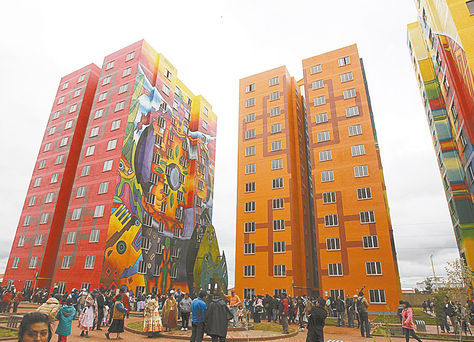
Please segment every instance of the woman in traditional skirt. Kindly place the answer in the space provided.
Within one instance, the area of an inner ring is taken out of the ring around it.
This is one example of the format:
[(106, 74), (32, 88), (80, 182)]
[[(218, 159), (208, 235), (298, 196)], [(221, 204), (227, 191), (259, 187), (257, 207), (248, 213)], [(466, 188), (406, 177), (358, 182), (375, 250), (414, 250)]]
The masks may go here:
[(161, 317), (159, 313), (159, 305), (156, 299), (156, 295), (153, 294), (151, 299), (146, 303), (144, 310), (144, 317), (143, 332), (152, 333), (147, 336), (151, 338), (156, 337), (159, 333), (159, 332), (163, 331), (163, 327)]
[(80, 313), (78, 326), (82, 330), (80, 336), (83, 337), (89, 337), (88, 332), (92, 330), (94, 324), (94, 320), (97, 315), (97, 307), (96, 302), (94, 298), (90, 293), (86, 296), (85, 306)]
[(124, 320), (127, 310), (124, 306), (122, 301), (123, 297), (121, 294), (116, 296), (116, 301), (113, 308), (112, 318), (112, 322), (109, 328), (107, 333), (105, 333), (106, 338), (110, 340), (110, 333), (117, 333), (117, 339), (122, 339), (120, 335), (124, 330)]
[(177, 302), (174, 297), (174, 292), (172, 289), (169, 296), (166, 300), (163, 306), (163, 324), (165, 328), (165, 331), (169, 331), (176, 328), (177, 326), (178, 312), (178, 308)]

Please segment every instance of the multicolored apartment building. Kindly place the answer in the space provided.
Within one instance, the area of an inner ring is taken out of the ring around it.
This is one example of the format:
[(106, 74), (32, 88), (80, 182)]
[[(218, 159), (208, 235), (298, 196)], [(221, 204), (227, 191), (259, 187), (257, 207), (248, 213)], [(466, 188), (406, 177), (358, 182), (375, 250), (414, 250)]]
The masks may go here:
[(401, 294), (400, 282), (382, 168), (373, 117), (363, 65), (355, 44), (303, 60), (303, 79), (297, 82), (288, 73), (285, 66), (240, 79), (239, 132), (235, 284), (237, 292), (245, 297), (261, 294), (278, 294), (284, 292), (293, 296), (307, 294), (331, 297), (354, 295), (364, 288), (364, 292), (371, 304), (371, 311), (385, 312), (396, 311)]
[(473, 142), (474, 136), (474, 1), (458, 0), (417, 0), (418, 21), (408, 25), (408, 44), (422, 98), (438, 161), (456, 239), (461, 257), (472, 271), (474, 271), (474, 158)]
[[(4, 278), (4, 283), (15, 284), (16, 288), (58, 286), (61, 292), (78, 288), (118, 287), (125, 285), (134, 291), (163, 291), (178, 287), (186, 291), (193, 288), (193, 273), (200, 248), (218, 249), (214, 230), (206, 228), (212, 217), (217, 118), (210, 104), (200, 95), (195, 95), (178, 79), (176, 68), (163, 56), (142, 40), (105, 57), (102, 69), (92, 64), (62, 78), (58, 90), (19, 223)], [(224, 261), (217, 252), (217, 258), (210, 257), (205, 266), (218, 268)], [(207, 229), (208, 240), (205, 247), (200, 243)]]

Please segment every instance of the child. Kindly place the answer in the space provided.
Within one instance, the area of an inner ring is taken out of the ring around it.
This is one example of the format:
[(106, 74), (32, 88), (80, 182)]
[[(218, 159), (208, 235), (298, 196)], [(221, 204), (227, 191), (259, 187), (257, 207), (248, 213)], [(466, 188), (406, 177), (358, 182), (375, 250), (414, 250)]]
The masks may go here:
[(242, 306), (240, 305), (239, 304), (237, 312), (238, 320), (239, 323), (243, 323), (244, 315), (244, 311)]

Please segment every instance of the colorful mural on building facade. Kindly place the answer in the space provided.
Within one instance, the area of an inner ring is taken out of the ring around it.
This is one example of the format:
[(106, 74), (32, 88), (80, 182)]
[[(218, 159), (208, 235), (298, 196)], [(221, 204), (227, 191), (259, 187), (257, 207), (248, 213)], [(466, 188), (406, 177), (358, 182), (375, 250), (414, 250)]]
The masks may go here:
[(213, 197), (215, 147), (215, 135), (207, 132), (215, 132), (216, 121), (207, 118), (208, 131), (189, 130), (199, 118), (194, 111), (201, 111), (182, 98), (180, 88), (166, 94), (163, 80), (158, 76), (155, 81), (150, 80), (151, 73), (140, 65), (135, 80), (119, 168), (119, 180), (115, 192), (110, 220), (101, 282), (103, 286), (115, 288), (125, 285), (135, 291), (163, 292), (175, 287), (190, 292), (207, 287), (209, 283), (216, 283), (225, 290), (227, 286), (227, 269), (224, 255), (220, 255), (215, 231), (211, 224)]

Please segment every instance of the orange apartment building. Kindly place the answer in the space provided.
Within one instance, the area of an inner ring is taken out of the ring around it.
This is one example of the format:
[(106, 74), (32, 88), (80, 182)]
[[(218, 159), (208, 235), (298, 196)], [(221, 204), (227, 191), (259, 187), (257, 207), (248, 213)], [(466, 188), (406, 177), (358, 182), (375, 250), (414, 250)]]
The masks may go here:
[(296, 83), (283, 66), (240, 80), (238, 171), (235, 288), (240, 295), (288, 293), (293, 296), (305, 294), (336, 297), (356, 294), (365, 286), (364, 293), (371, 304), (370, 311), (379, 312), (396, 311), (401, 294), (396, 256), (381, 163), (368, 91), (362, 61), (359, 57), (356, 44), (303, 60), (303, 79)]

